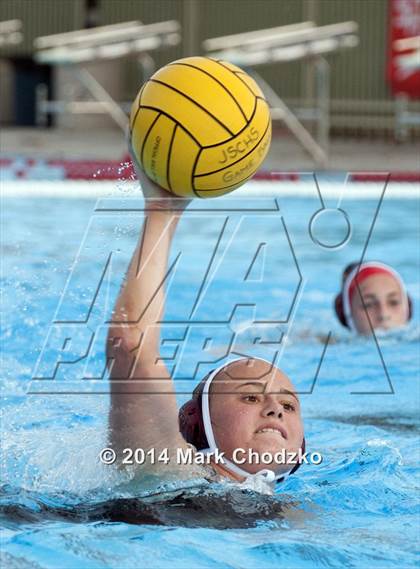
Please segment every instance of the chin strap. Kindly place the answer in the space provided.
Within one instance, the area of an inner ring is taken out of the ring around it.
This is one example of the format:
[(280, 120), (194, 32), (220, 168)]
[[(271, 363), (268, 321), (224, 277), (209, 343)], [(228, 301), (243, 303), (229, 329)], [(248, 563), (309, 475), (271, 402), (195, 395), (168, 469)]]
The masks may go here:
[[(210, 373), (204, 385), (202, 393), (202, 414), (205, 433), (209, 447), (198, 452), (204, 455), (214, 454), (218, 449), (215, 439), (211, 422), (210, 413), (209, 395), (211, 382), (222, 369), (233, 362), (239, 361), (244, 358), (237, 358), (221, 365)], [(222, 463), (225, 468), (231, 472), (247, 479), (256, 479), (262, 476), (267, 483), (271, 483), (285, 481), (295, 467), (295, 464), (288, 472), (279, 474), (270, 469), (262, 469), (254, 474), (248, 472), (227, 458), (223, 457)], [(271, 365), (274, 364), (262, 358), (257, 358)]]

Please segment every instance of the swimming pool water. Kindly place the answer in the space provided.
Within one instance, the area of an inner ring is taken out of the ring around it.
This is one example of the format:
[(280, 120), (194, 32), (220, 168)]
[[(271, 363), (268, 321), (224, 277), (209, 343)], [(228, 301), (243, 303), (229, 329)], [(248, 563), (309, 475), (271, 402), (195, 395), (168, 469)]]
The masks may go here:
[[(7, 197), (3, 200), (3, 287), (2, 456), (2, 555), (6, 567), (274, 567), (415, 567), (419, 520), (418, 502), (419, 316), (419, 196), (399, 198), (389, 191), (378, 208), (381, 191), (367, 199), (343, 198), (340, 205), (350, 223), (350, 235), (343, 214), (336, 212), (338, 191), (325, 199), (326, 215), (310, 220), (321, 207), (317, 192), (300, 197), (278, 196), (270, 196), (195, 203), (180, 225), (171, 258), (181, 251), (170, 286), (164, 330), (166, 358), (172, 356), (180, 404), (214, 361), (224, 356), (229, 341), (234, 355), (248, 354), (266, 357), (280, 346), (278, 364), (289, 374), (301, 393), (308, 449), (322, 453), (321, 466), (305, 466), (278, 489), (275, 498), (215, 488), (206, 496), (199, 482), (179, 497), (172, 482), (168, 494), (148, 499), (146, 489), (121, 484), (121, 475), (99, 463), (98, 452), (106, 443), (106, 427), (109, 399), (104, 371), (103, 341), (109, 314), (142, 221), (141, 200), (116, 192), (112, 198), (94, 199)], [(360, 339), (340, 328), (332, 312), (332, 300), (338, 289), (342, 270), (346, 263), (359, 259), (366, 245), (365, 258), (388, 262), (402, 274), (414, 303), (414, 317), (407, 329)], [(72, 338), (67, 359), (76, 360), (93, 336), (89, 357), (56, 366), (58, 347), (66, 334)], [(143, 494), (137, 519), (121, 516), (124, 503)], [(159, 522), (141, 523), (148, 507)], [(249, 270), (246, 284), (242, 276), (245, 268)]]

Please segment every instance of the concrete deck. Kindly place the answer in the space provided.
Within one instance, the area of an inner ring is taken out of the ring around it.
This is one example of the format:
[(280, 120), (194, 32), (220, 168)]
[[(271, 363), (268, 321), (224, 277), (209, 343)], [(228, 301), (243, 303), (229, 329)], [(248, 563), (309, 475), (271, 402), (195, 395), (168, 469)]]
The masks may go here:
[[(0, 136), (0, 150), (2, 155), (18, 155), (31, 158), (66, 159), (110, 159), (115, 160), (123, 157), (128, 152), (122, 131), (118, 129), (100, 129), (84, 131), (73, 129), (2, 128)], [(335, 138), (331, 140), (330, 153), (327, 169), (334, 171), (396, 171), (411, 172), (420, 170), (420, 141), (400, 144), (375, 140)], [(310, 171), (316, 169), (313, 162), (293, 138), (286, 133), (275, 133), (268, 157), (263, 165), (263, 170), (276, 171)]]

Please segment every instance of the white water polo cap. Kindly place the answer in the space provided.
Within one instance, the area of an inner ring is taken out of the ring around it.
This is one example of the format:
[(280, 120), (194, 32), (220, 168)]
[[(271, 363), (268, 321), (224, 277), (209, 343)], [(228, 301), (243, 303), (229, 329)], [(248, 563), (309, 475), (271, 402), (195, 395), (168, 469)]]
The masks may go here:
[[(209, 397), (211, 384), (214, 378), (226, 367), (232, 363), (239, 361), (245, 358), (237, 358), (223, 364), (211, 372), (205, 381), (201, 398), (201, 409), (204, 429), (208, 444), (208, 448), (198, 451), (206, 455), (217, 453), (218, 449), (213, 430), (210, 412), (210, 402)], [(223, 456), (221, 462), (226, 469), (230, 472), (245, 478), (245, 486), (249, 487), (250, 482), (254, 486), (258, 479), (263, 479), (267, 483), (273, 483), (283, 481), (301, 465), (297, 464), (292, 465), (289, 471), (280, 473), (268, 468), (261, 469), (256, 474), (251, 474), (232, 461)], [(273, 367), (273, 363), (261, 358), (254, 358), (265, 362)], [(304, 439), (301, 447), (304, 449)]]

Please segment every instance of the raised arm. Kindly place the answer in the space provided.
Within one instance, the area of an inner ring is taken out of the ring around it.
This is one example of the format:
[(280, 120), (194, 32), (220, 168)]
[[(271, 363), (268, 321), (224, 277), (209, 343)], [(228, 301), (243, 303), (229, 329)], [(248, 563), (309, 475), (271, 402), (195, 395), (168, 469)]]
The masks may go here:
[(116, 451), (126, 448), (156, 449), (186, 447), (185, 442), (178, 430), (178, 413), (173, 382), (165, 365), (159, 360), (160, 322), (163, 316), (165, 301), (165, 282), (168, 270), (168, 260), (171, 243), (177, 224), (188, 201), (173, 197), (148, 179), (137, 166), (137, 172), (145, 198), (145, 218), (142, 230), (116, 303), (108, 333), (107, 350), (107, 359), (110, 372), (111, 392), (111, 405), (109, 419), (110, 441)]

